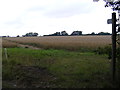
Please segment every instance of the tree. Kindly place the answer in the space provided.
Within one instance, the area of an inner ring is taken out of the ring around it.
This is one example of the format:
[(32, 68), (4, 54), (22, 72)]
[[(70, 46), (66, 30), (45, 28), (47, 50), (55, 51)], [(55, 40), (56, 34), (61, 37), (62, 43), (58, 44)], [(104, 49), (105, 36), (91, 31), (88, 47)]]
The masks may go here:
[(95, 35), (95, 32), (92, 32), (91, 35)]
[(69, 34), (65, 31), (62, 31), (61, 34), (63, 36), (67, 36)]
[(20, 37), (18, 34), (17, 37)]
[(38, 36), (38, 33), (33, 33), (33, 36)]
[(106, 32), (99, 32), (98, 35), (112, 35), (110, 33)]
[(23, 34), (23, 37), (29, 37), (34, 36), (38, 36), (38, 33), (34, 32), (36, 33), (30, 32), (28, 34), (27, 32), (24, 36)]
[(73, 31), (71, 35), (82, 35), (82, 31)]

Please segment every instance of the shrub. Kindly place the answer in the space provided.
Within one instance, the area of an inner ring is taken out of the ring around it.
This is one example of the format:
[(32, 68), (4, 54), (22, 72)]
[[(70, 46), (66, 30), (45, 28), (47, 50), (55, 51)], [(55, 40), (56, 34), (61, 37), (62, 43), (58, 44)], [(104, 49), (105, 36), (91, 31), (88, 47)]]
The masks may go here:
[(98, 47), (95, 51), (96, 54), (108, 54), (109, 55), (112, 51), (112, 50), (111, 46), (106, 46), (104, 47)]

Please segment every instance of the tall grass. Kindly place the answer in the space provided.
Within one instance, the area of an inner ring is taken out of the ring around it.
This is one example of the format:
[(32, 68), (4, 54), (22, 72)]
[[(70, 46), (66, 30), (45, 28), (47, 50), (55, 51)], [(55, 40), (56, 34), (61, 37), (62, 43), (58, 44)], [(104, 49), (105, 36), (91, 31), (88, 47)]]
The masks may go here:
[[(25, 78), (27, 79), (26, 74), (29, 76), (27, 73), (24, 73), (28, 71), (22, 70), (24, 71), (19, 70), (22, 68), (16, 68), (19, 66), (34, 66), (46, 68), (51, 73), (57, 78), (52, 81), (48, 81), (49, 83), (55, 85), (52, 87), (51, 85), (51, 88), (57, 87), (62, 88), (96, 88), (113, 87), (115, 87), (111, 85), (110, 78), (110, 70), (109, 72), (110, 65), (106, 55), (95, 55), (94, 53), (88, 52), (73, 52), (62, 50), (52, 50), (54, 49), (46, 50), (34, 50), (30, 49), (14, 48), (9, 48), (8, 50), (8, 54), (9, 56), (7, 61), (3, 53), (3, 81), (9, 81), (8, 82), (12, 81), (19, 82), (16, 78), (18, 77), (22, 79), (19, 80), (21, 80)], [(4, 83), (3, 82), (5, 88), (6, 87), (5, 82)], [(33, 85), (29, 85), (29, 87), (31, 86)], [(22, 83), (24, 83), (23, 81)], [(11, 87), (13, 87), (12, 85)], [(19, 72), (20, 71), (22, 72)]]

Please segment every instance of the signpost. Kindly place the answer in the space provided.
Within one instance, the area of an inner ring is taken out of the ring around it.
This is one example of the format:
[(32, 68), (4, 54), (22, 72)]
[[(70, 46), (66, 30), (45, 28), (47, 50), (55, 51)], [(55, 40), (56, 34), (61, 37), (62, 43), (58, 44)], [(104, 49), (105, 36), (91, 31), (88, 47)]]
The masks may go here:
[[(116, 17), (116, 13), (112, 13), (112, 19), (108, 19), (107, 22), (108, 24), (112, 24), (112, 59), (111, 63), (112, 67), (112, 77), (113, 81), (115, 81), (116, 71), (116, 37), (118, 32), (118, 39), (120, 42), (119, 37), (120, 39), (120, 0), (102, 0), (106, 2), (105, 8), (106, 7), (112, 7), (113, 11), (118, 11), (118, 24), (116, 24), (117, 20)], [(100, 0), (93, 0), (94, 2), (98, 2)], [(118, 31), (116, 31), (116, 27), (118, 26)]]
[(112, 59), (111, 63), (112, 67), (112, 76), (113, 82), (115, 80), (116, 70), (116, 13), (112, 13)]
[(107, 24), (112, 24), (112, 19), (108, 19), (107, 22)]

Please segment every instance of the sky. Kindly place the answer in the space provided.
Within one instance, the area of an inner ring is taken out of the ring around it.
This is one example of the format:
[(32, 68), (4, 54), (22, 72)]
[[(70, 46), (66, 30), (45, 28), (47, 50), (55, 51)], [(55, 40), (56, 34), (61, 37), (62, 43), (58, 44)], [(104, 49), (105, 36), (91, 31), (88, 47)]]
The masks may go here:
[(82, 31), (84, 35), (85, 34), (91, 33), (93, 32), (97, 33), (102, 32), (107, 32), (111, 33), (112, 31), (111, 27), (113, 26), (111, 24), (107, 24), (107, 19), (111, 19), (111, 13), (113, 12), (111, 8), (104, 8), (105, 2), (102, 0), (98, 2), (93, 2), (93, 0), (0, 0), (0, 36), (5, 36), (9, 35), (10, 36), (15, 36), (20, 35), (20, 36), (24, 35), (29, 32), (36, 32), (40, 35), (39, 36), (45, 35), (52, 34), (56, 32), (66, 31), (69, 35), (70, 34), (74, 31)]

